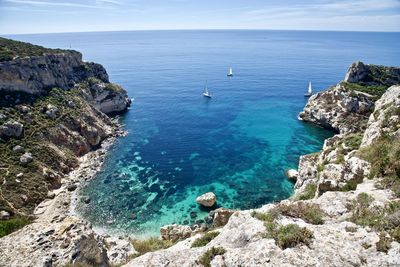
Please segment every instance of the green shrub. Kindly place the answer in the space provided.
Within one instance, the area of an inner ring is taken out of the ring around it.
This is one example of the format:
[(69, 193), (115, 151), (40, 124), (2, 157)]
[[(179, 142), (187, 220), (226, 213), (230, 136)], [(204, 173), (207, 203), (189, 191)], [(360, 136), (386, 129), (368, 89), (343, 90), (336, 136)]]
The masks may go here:
[[(341, 85), (346, 89), (352, 92), (357, 91), (367, 93), (371, 95), (377, 96), (381, 96), (387, 90), (388, 86), (384, 85), (364, 85), (360, 83), (354, 83), (342, 82)], [(356, 94), (352, 95), (355, 96)]]
[(15, 217), (8, 220), (0, 220), (0, 238), (9, 234), (25, 226), (26, 225), (31, 223), (32, 222), (28, 219), (21, 217)]
[(363, 159), (371, 163), (370, 177), (381, 177), (383, 178), (381, 182), (384, 187), (392, 190), (396, 195), (396, 196), (400, 197), (400, 139), (383, 135), (383, 136), (369, 146), (359, 150), (358, 155)]
[(137, 257), (138, 256), (145, 254), (145, 253), (159, 250), (168, 248), (174, 244), (172, 241), (168, 240), (162, 240), (158, 238), (154, 237), (149, 238), (144, 240), (136, 239), (131, 240), (131, 242), (133, 246), (138, 253)]
[(13, 40), (0, 37), (0, 61), (6, 61), (11, 60), (15, 57), (39, 56), (41, 56), (46, 53), (49, 54), (54, 54), (64, 52), (68, 50), (54, 49), (47, 48), (40, 46), (27, 43)]
[(272, 222), (276, 219), (277, 219), (279, 215), (279, 211), (276, 209), (274, 208), (269, 211), (270, 212), (264, 213), (253, 211), (251, 215), (255, 218), (262, 221), (267, 222)]
[(293, 202), (295, 203), (289, 205), (283, 204), (277, 205), (281, 215), (288, 216), (296, 218), (300, 218), (307, 222), (307, 223), (316, 224), (322, 224), (324, 223), (323, 216), (326, 214), (320, 209), (319, 205), (311, 203), (301, 202)]
[(212, 232), (208, 232), (206, 233), (201, 237), (197, 239), (192, 243), (191, 247), (202, 247), (206, 245), (217, 236), (219, 235), (219, 232), (213, 231)]
[(300, 227), (296, 224), (290, 224), (283, 226), (278, 226), (271, 224), (267, 226), (267, 230), (264, 237), (269, 238), (273, 238), (278, 246), (283, 249), (294, 247), (299, 244), (304, 244), (308, 246), (311, 242), (313, 238), (313, 233), (305, 227)]
[(300, 200), (304, 200), (313, 199), (315, 195), (317, 189), (317, 185), (313, 183), (310, 183), (306, 185), (303, 193), (298, 196), (299, 201)]
[(223, 255), (227, 252), (226, 251), (224, 248), (220, 247), (213, 247), (208, 250), (199, 258), (199, 262), (205, 267), (211, 267), (211, 261), (218, 255)]

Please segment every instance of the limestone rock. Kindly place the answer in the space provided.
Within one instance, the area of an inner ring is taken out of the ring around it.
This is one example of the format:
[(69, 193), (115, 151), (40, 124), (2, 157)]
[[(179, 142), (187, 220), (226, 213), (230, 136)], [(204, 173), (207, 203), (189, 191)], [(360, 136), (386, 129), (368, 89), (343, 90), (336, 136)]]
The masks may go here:
[(215, 210), (213, 221), (213, 225), (216, 227), (220, 227), (226, 225), (228, 222), (230, 218), (235, 211), (233, 210), (221, 208)]
[[(389, 88), (375, 104), (376, 106), (374, 113), (370, 115), (368, 122), (367, 127), (362, 140), (361, 147), (369, 146), (373, 141), (378, 139), (381, 135), (383, 129), (384, 123), (389, 114), (392, 110), (400, 108), (400, 86), (396, 85)], [(384, 126), (396, 127), (397, 123), (387, 123), (389, 124)], [(395, 131), (390, 131), (393, 132), (395, 136)]]
[(22, 146), (18, 145), (15, 145), (17, 146), (14, 146), (12, 150), (13, 150), (13, 152), (17, 153), (21, 153), (25, 150), (24, 149)]
[(299, 174), (299, 172), (297, 170), (291, 169), (287, 171), (286, 174), (289, 179), (293, 181), (296, 181)]
[[(349, 68), (347, 74), (346, 72), (345, 81), (352, 83), (357, 83), (361, 82), (367, 85), (376, 85), (382, 83), (391, 85), (400, 83), (400, 68), (396, 67), (390, 67), (364, 64), (364, 63), (359, 61), (352, 64)], [(386, 74), (379, 78), (381, 78), (379, 82), (374, 80), (374, 75), (380, 72)]]
[(33, 161), (33, 158), (31, 153), (30, 153), (27, 152), (23, 154), (20, 158), (20, 163), (22, 166), (26, 166), (27, 165)]
[(8, 220), (10, 217), (10, 213), (6, 211), (2, 210), (1, 212), (0, 210), (0, 220)]
[(9, 91), (24, 92), (30, 94), (37, 95), (45, 93), (51, 88), (57, 87), (63, 89), (69, 89), (73, 87), (75, 83), (82, 81), (89, 77), (94, 77), (108, 83), (108, 76), (105, 70), (101, 65), (93, 63), (87, 63), (83, 62), (81, 53), (70, 50), (65, 50), (52, 54), (46, 54), (42, 56), (19, 58), (9, 61), (0, 62), (1, 75), (0, 80), (0, 91)]
[(17, 137), (15, 138), (21, 137), (24, 127), (23, 129), (23, 124), (20, 123), (15, 121), (10, 120), (2, 125), (1, 127), (0, 125), (0, 136), (11, 137)]
[(162, 240), (171, 240), (173, 241), (182, 240), (190, 237), (192, 233), (192, 229), (189, 227), (191, 226), (183, 225), (171, 224), (173, 225), (167, 225), (160, 228), (160, 232)]
[(213, 192), (208, 192), (196, 198), (196, 202), (201, 205), (206, 207), (210, 207), (214, 205), (217, 199), (216, 196)]
[(49, 104), (48, 104), (46, 108), (46, 112), (45, 112), (47, 116), (48, 117), (52, 119), (55, 119), (58, 115), (59, 111), (57, 107), (53, 105)]

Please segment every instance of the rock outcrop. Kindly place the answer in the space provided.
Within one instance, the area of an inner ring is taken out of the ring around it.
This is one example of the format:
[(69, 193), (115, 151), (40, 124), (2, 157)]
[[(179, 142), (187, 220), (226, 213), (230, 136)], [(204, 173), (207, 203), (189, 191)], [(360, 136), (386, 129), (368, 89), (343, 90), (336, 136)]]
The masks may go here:
[(400, 82), (400, 68), (394, 67), (388, 67), (373, 65), (366, 65), (361, 62), (356, 62), (351, 65), (346, 75), (345, 81), (327, 90), (311, 96), (303, 112), (299, 113), (299, 118), (304, 121), (310, 122), (332, 130), (338, 133), (347, 133), (364, 131), (369, 117), (374, 109), (375, 101), (380, 95), (383, 89), (396, 84)]
[[(20, 96), (26, 97), (30, 94), (33, 98), (40, 95), (47, 95), (52, 88), (59, 88), (65, 90), (69, 90), (80, 85), (81, 88), (87, 87), (88, 80), (90, 85), (90, 95), (84, 89), (85, 95), (89, 95), (88, 100), (98, 109), (102, 112), (108, 114), (113, 114), (125, 111), (131, 102), (125, 90), (119, 86), (109, 82), (108, 74), (102, 65), (83, 61), (82, 54), (76, 51), (55, 49), (48, 49), (38, 46), (29, 45), (30, 51), (40, 51), (44, 49), (45, 53), (41, 53), (37, 55), (21, 57), (16, 57), (11, 60), (0, 61), (0, 93), (4, 95), (4, 99), (1, 99), (0, 105), (19, 104), (22, 100)], [(54, 118), (56, 117), (55, 109), (49, 109), (45, 112), (49, 117)], [(7, 44), (14, 41), (1, 38), (0, 42)], [(15, 44), (8, 49), (12, 50), (15, 49)], [(19, 46), (27, 45), (22, 43)], [(85, 86), (81, 86), (83, 82)]]
[(376, 102), (376, 111), (372, 114), (370, 116), (368, 123), (368, 127), (363, 136), (361, 146), (363, 147), (367, 146), (371, 144), (376, 140), (383, 134), (389, 134), (400, 136), (400, 111), (399, 113), (400, 105), (400, 98), (396, 97), (396, 96), (400, 95), (400, 86), (394, 86), (389, 88), (385, 94)]
[(363, 83), (363, 85), (381, 85), (383, 84), (389, 86), (400, 83), (400, 68), (396, 67), (392, 67), (372, 65), (367, 65), (359, 61), (352, 64), (349, 68), (344, 80), (345, 82), (354, 83)]
[(217, 199), (215, 194), (212, 192), (208, 192), (196, 198), (196, 202), (201, 205), (206, 207), (210, 207), (214, 205), (215, 204)]

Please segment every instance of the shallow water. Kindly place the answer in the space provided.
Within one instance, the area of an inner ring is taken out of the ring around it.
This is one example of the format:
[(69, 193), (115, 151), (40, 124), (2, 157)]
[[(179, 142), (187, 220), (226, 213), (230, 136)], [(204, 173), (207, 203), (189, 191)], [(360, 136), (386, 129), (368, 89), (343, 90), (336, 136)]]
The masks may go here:
[[(398, 64), (400, 53), (396, 45), (400, 39), (398, 33), (349, 33), (327, 32), (251, 31), (147, 31), (137, 32), (89, 33), (13, 36), (15, 38), (54, 47), (72, 48), (83, 52), (85, 59), (103, 64), (108, 70), (111, 80), (121, 84), (135, 100), (129, 112), (121, 118), (129, 135), (119, 139), (110, 152), (102, 170), (81, 194), (92, 199), (89, 205), (79, 204), (78, 211), (96, 226), (114, 231), (148, 236), (158, 234), (160, 226), (173, 223), (190, 224), (203, 219), (209, 211), (196, 206), (195, 197), (212, 190), (218, 196), (218, 206), (240, 209), (253, 208), (289, 197), (293, 191), (293, 186), (285, 177), (284, 172), (289, 168), (296, 168), (300, 155), (318, 151), (322, 146), (324, 139), (333, 134), (327, 131), (298, 121), (297, 116), (307, 102), (303, 97), (310, 79), (317, 91), (336, 83), (343, 78), (347, 68), (353, 61), (361, 59), (368, 63), (392, 65)], [(201, 94), (207, 79), (213, 99), (205, 99)], [(235, 76), (231, 78), (226, 77), (229, 66), (233, 67)]]

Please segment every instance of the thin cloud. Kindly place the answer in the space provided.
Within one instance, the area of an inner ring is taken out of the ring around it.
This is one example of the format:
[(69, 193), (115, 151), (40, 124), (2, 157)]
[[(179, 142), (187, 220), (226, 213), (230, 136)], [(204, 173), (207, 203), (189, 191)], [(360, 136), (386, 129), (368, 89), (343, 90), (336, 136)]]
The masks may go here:
[[(9, 3), (16, 4), (26, 5), (41, 6), (49, 6), (68, 7), (72, 7), (89, 8), (106, 9), (110, 8), (105, 6), (97, 5), (81, 4), (72, 2), (50, 2), (44, 1), (24, 0), (6, 0), (4, 1)], [(105, 0), (101, 1), (99, 2), (105, 2), (103, 1)], [(114, 2), (118, 2), (116, 1), (111, 1)], [(112, 0), (107, 0), (110, 1)]]

